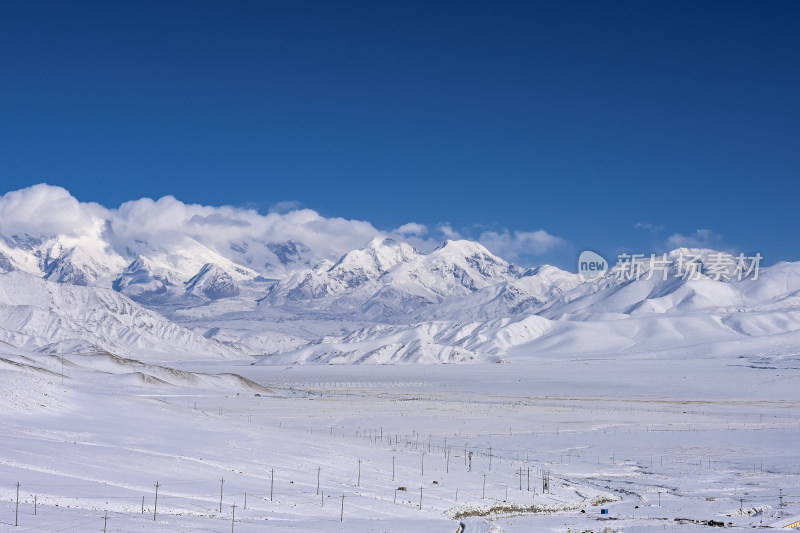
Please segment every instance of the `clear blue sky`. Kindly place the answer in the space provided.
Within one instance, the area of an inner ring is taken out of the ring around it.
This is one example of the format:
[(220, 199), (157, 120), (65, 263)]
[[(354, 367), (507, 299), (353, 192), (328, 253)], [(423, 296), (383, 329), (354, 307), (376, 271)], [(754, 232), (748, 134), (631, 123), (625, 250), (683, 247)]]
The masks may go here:
[(114, 207), (127, 200), (171, 194), (186, 202), (258, 206), (263, 211), (279, 201), (298, 201), (329, 216), (365, 219), (385, 230), (412, 221), (430, 225), (446, 222), (463, 231), (543, 229), (570, 242), (563, 255), (589, 246), (610, 255), (624, 249), (649, 253), (677, 234), (767, 256), (767, 261), (798, 260), (800, 144), (800, 1), (430, 2), (161, 2), (8, 1), (0, 4), (0, 193), (43, 181), (68, 188), (77, 198)]

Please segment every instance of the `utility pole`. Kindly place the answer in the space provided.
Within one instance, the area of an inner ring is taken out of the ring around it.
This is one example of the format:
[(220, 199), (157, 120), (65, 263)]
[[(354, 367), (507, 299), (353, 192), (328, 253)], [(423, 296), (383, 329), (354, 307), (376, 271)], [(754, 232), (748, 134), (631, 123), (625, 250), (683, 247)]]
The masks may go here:
[(357, 486), (360, 487), (360, 480), (361, 462), (362, 462), (360, 458), (358, 460), (358, 477)]
[(744, 515), (743, 514), (743, 498), (740, 498), (740, 516)]
[(274, 477), (274, 469), (271, 469), (271, 477), (270, 496), (270, 501), (273, 501), (273, 497)]
[(420, 487), (420, 497), (419, 510), (422, 510), (422, 503), (423, 489), (424, 488)]
[(421, 476), (424, 476), (424, 459), (425, 453), (423, 450), (421, 457)]
[(21, 483), (17, 482), (16, 487), (16, 498), (15, 519), (15, 527), (19, 526), (18, 525), (18, 518), (19, 498), (19, 492), (20, 484)]
[(317, 487), (316, 495), (319, 495), (320, 489), (320, 479), (321, 467), (318, 467)]
[(343, 522), (343, 518), (344, 500), (345, 496), (346, 495), (342, 494), (341, 499), (341, 507), (340, 518), (340, 522)]
[(222, 510), (223, 488), (224, 486), (224, 478), (221, 478), (220, 500), (219, 507), (219, 511), (221, 514)]
[(108, 521), (107, 511), (104, 516), (104, 533), (106, 533), (107, 529), (107, 519)]
[(485, 491), (486, 479), (486, 475), (484, 472), (483, 477), (483, 486), (482, 499), (485, 499)]
[(158, 491), (159, 487), (159, 483), (157, 480), (157, 482), (155, 485), (156, 490), (155, 495), (154, 515), (154, 521), (156, 520), (157, 508)]
[(490, 445), (489, 450), (489, 472), (491, 472), (492, 456), (492, 448)]
[(234, 531), (235, 517), (235, 513), (236, 505), (235, 502), (232, 506), (232, 524), (231, 533), (235, 532)]

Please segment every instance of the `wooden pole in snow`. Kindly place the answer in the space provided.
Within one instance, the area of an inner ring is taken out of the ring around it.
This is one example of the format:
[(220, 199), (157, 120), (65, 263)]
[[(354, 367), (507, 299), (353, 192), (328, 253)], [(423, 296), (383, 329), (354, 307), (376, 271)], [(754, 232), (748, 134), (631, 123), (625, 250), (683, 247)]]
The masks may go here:
[(158, 480), (154, 487), (156, 488), (155, 495), (154, 514), (154, 521), (156, 520), (157, 508), (158, 491), (159, 487), (159, 483)]
[(224, 486), (224, 478), (221, 478), (220, 500), (219, 507), (219, 511), (221, 514), (222, 510), (223, 488)]

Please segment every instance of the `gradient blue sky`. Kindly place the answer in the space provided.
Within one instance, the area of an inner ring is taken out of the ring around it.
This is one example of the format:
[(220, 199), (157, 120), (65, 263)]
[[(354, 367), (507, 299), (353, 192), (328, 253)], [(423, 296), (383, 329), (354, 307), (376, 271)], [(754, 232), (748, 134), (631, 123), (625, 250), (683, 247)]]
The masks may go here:
[(327, 215), (367, 220), (385, 230), (413, 221), (433, 228), (444, 222), (466, 236), (492, 231), (545, 231), (566, 243), (528, 260), (569, 264), (586, 246), (610, 256), (622, 250), (647, 253), (692, 242), (765, 255), (766, 262), (800, 259), (797, 181), (800, 175), (800, 5), (797, 1), (745, 2), (465, 2), (86, 2), (6, 1), (0, 5), (0, 178), (3, 192), (42, 182), (63, 186), (79, 199), (114, 207), (127, 200), (168, 195), (193, 203), (255, 206), (264, 212), (279, 202), (294, 201)]

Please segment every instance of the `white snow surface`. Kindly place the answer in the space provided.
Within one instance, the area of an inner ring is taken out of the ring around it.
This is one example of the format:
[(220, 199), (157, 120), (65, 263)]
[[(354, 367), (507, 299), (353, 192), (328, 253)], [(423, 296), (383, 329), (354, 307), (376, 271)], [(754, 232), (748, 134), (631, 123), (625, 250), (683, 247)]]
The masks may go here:
[(724, 523), (726, 531), (750, 531), (800, 514), (800, 398), (796, 392), (800, 368), (797, 354), (773, 359), (769, 365), (749, 365), (729, 353), (709, 354), (702, 347), (621, 357), (545, 355), (519, 350), (512, 364), (426, 365), (318, 365), (254, 366), (245, 361), (181, 361), (150, 363), (101, 352), (60, 355), (34, 353), (0, 343), (0, 530), (48, 532), (123, 531), (190, 532), (200, 531), (387, 532), (479, 532), (689, 532)]
[(178, 356), (221, 358), (242, 357), (240, 353), (227, 346), (206, 338), (168, 320), (157, 313), (144, 308), (113, 290), (52, 282), (21, 272), (0, 273), (0, 340), (13, 345), (30, 350), (38, 349), (52, 353), (73, 352), (100, 349), (123, 356), (164, 357), (174, 358)]

